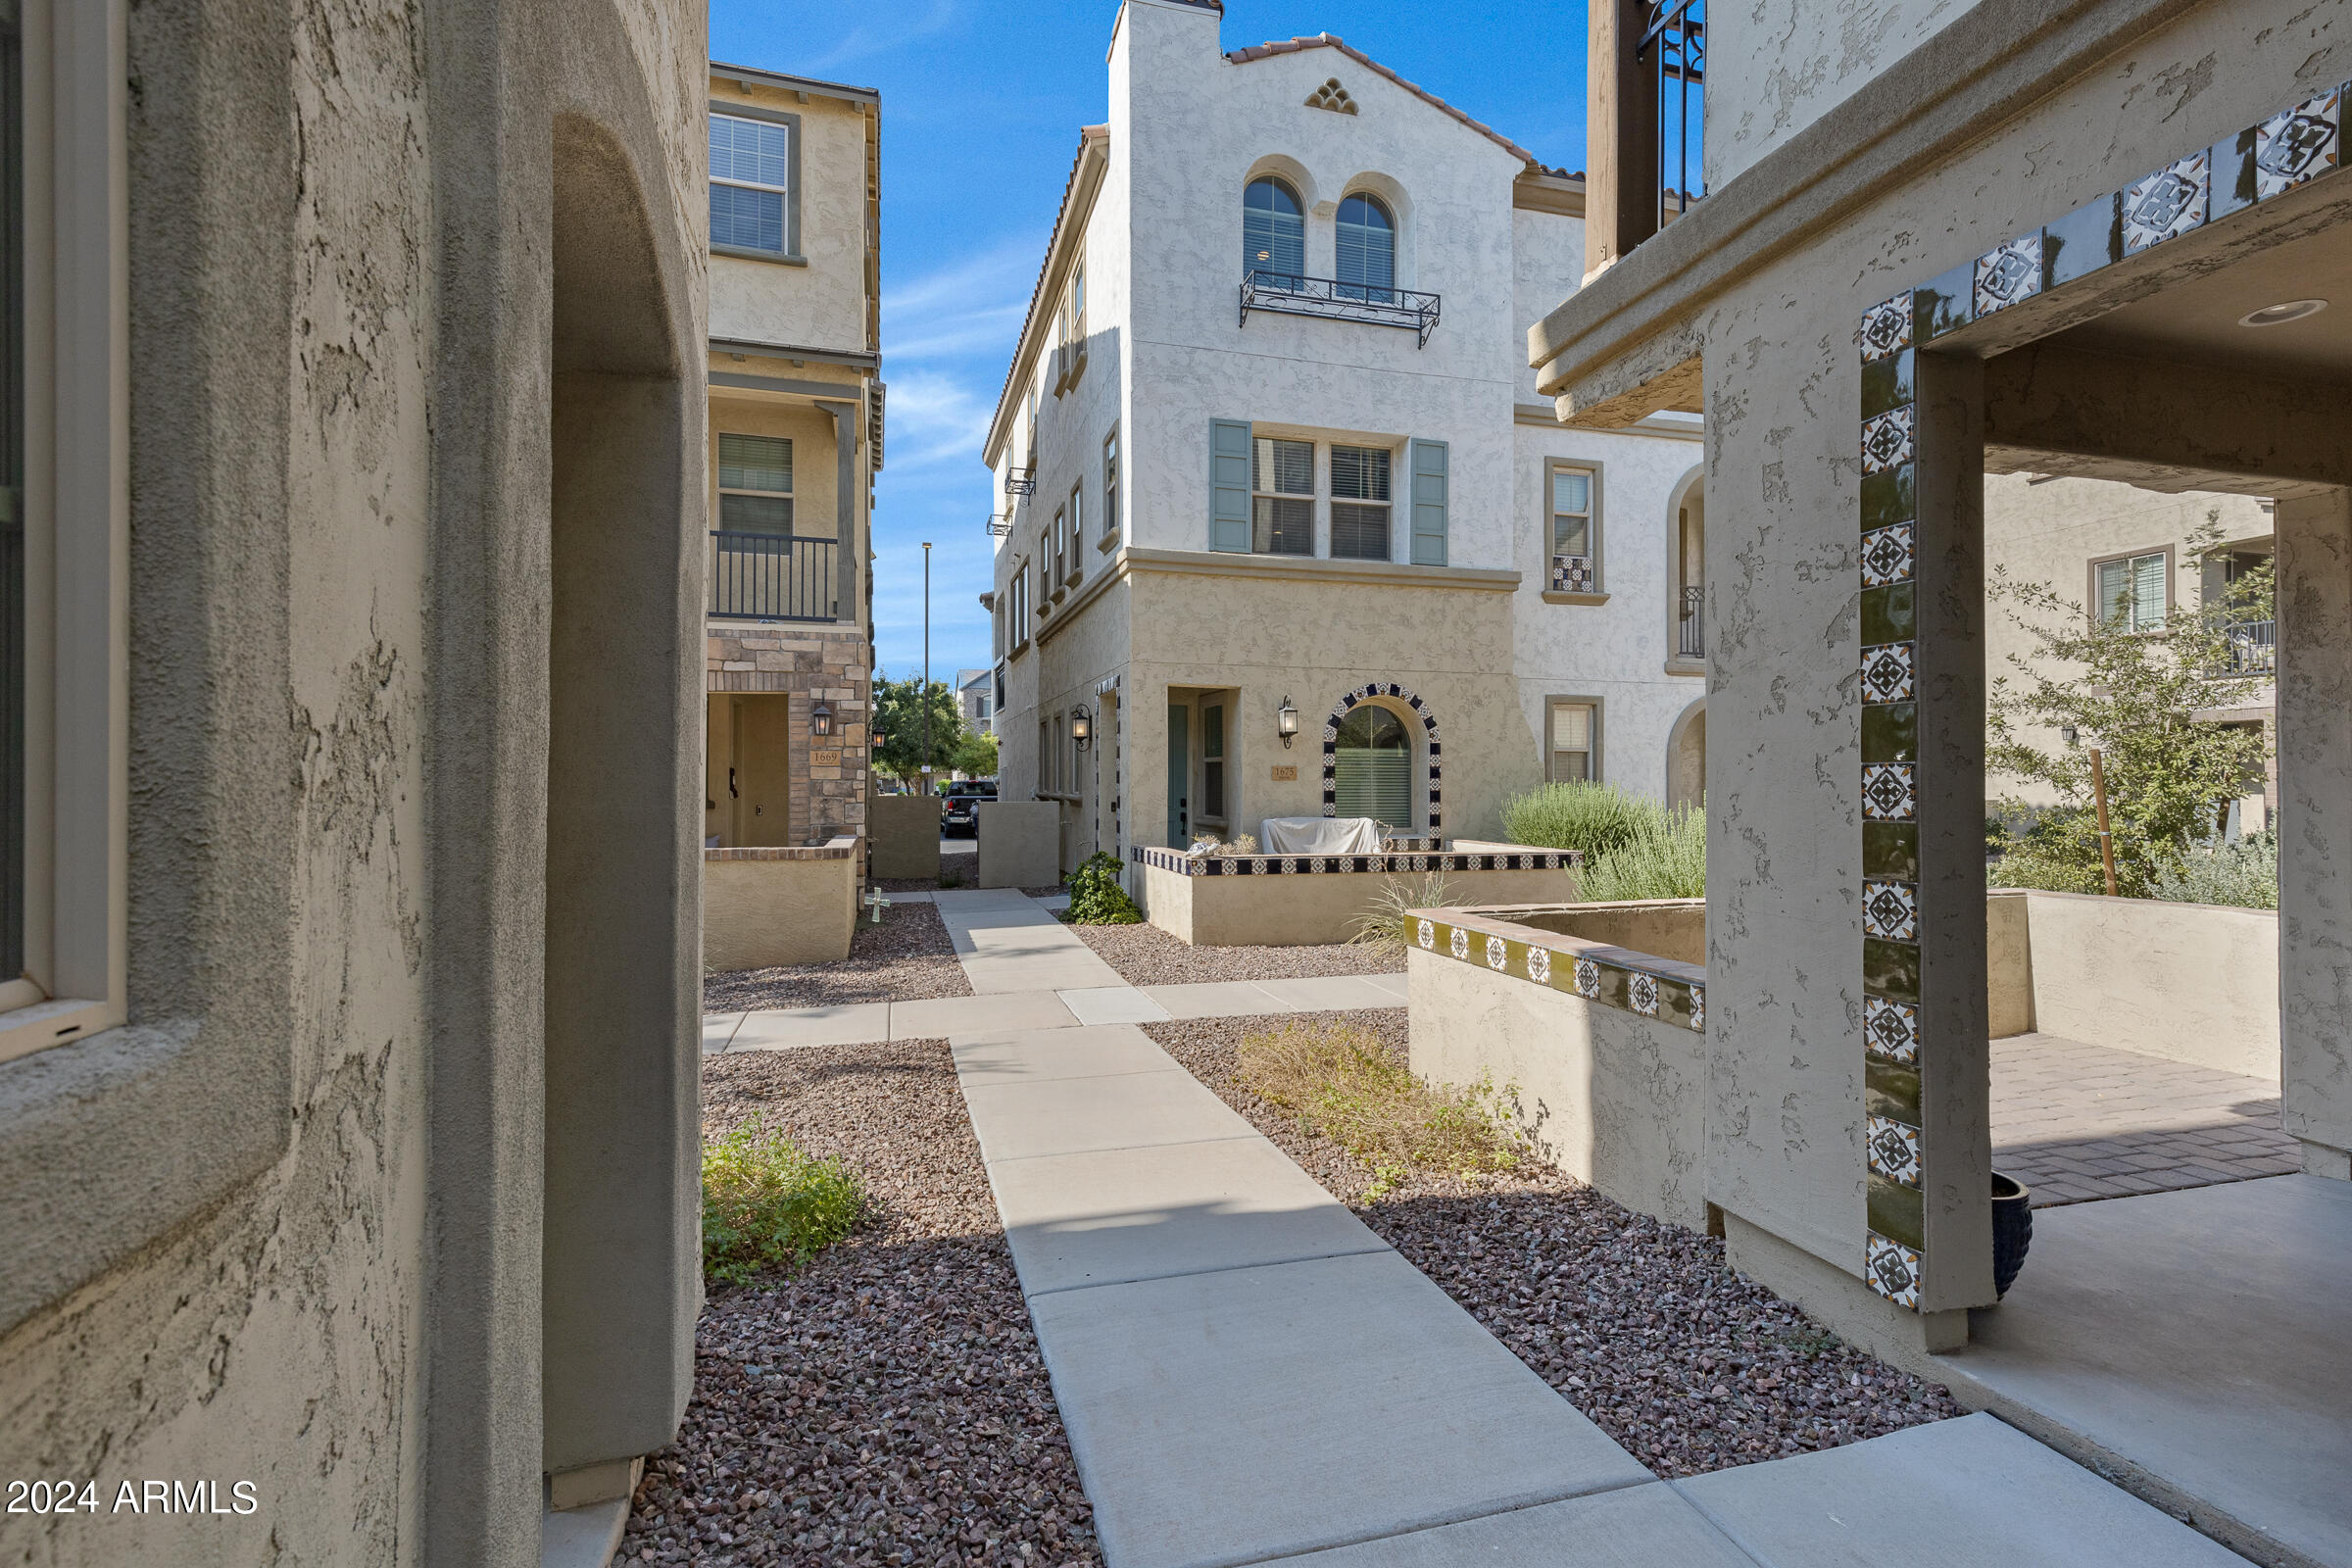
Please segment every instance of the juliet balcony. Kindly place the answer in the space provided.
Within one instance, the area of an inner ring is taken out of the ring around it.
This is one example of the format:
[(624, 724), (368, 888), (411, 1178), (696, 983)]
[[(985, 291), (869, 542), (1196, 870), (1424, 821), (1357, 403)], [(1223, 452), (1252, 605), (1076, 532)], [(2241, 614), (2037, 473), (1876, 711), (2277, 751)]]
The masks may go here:
[(1440, 319), (1441, 296), (1435, 293), (1256, 270), (1247, 271), (1239, 290), (1239, 320), (1244, 326), (1252, 311), (1304, 316), (1415, 330), (1419, 346), (1424, 346)]

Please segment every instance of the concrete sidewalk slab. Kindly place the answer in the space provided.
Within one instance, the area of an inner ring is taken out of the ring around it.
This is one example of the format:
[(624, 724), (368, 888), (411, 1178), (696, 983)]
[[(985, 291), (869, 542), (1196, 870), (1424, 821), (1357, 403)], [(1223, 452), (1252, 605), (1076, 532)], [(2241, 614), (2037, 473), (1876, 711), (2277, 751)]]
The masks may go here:
[(1757, 1568), (1753, 1561), (1713, 1527), (1701, 1513), (1662, 1483), (1650, 1483), (1282, 1559), (1280, 1563), (1304, 1568), (1520, 1568), (1524, 1565), (1559, 1565), (1563, 1568)]
[(863, 1003), (786, 1010), (747, 1011), (729, 1046), (730, 1051), (786, 1049), (810, 1046), (879, 1043), (891, 1039), (892, 1003)]
[(1143, 994), (1176, 1019), (1242, 1016), (1284, 1010), (1273, 997), (1255, 983), (1236, 981), (1143, 987)]
[(1391, 994), (1401, 1004), (1409, 998), (1408, 976), (1403, 973), (1383, 973), (1362, 977), (1375, 987)]
[(705, 1014), (702, 1021), (702, 1050), (705, 1054), (721, 1054), (727, 1049), (744, 1016), (742, 1012)]
[(1183, 1069), (1172, 1066), (1166, 1070), (1026, 1082), (963, 1082), (963, 1094), (985, 1160), (991, 1161), (1256, 1136), (1248, 1122)]
[(1284, 1011), (1329, 1011), (1398, 1006), (1395, 992), (1376, 984), (1370, 976), (1348, 975), (1339, 976), (1253, 981), (1258, 988), (1274, 998)]
[(891, 1004), (890, 1038), (897, 1040), (949, 1037), (972, 1032), (1074, 1028), (1080, 1021), (1051, 991), (1031, 991), (956, 998), (943, 998)]
[(1270, 1143), (1255, 1137), (1212, 1142), (1098, 1152), (999, 1162), (989, 1169), (1024, 1293), (1042, 1293), (1387, 1250), (1387, 1245)]
[(1133, 1072), (1165, 1072), (1177, 1068), (1173, 1058), (1133, 1025), (1098, 1025), (1040, 1031), (1035, 1029), (965, 1035), (961, 1030), (951, 1034), (952, 1054), (960, 1084), (967, 1086), (1102, 1077)]
[(1648, 1472), (1537, 1377), (1410, 1263), (1388, 1251), (1046, 1294), (1030, 1309), (1108, 1563), (1127, 1568), (1255, 1561), (1650, 1481)]
[(1874, 1568), (1896, 1561), (1908, 1568), (2244, 1568), (2244, 1559), (1982, 1411), (1823, 1451), (1744, 1466), (1671, 1484), (1764, 1568)]
[(1054, 951), (1032, 953), (986, 952), (962, 956), (960, 962), (975, 994), (988, 995), (1017, 992), (1077, 990), (1109, 988), (1121, 984), (1116, 972), (1087, 949), (1074, 953)]
[(1139, 1023), (1167, 1021), (1171, 1016), (1166, 1009), (1140, 991), (1123, 985), (1076, 989), (1058, 992), (1063, 1003), (1084, 1024)]

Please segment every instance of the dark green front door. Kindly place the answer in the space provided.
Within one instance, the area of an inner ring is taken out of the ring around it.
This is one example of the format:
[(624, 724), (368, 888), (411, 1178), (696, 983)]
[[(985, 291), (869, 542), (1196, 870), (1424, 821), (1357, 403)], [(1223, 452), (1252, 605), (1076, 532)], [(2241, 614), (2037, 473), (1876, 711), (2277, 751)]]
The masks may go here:
[(1166, 841), (1170, 847), (1181, 849), (1189, 847), (1189, 715), (1186, 707), (1171, 704), (1168, 709), (1167, 820)]

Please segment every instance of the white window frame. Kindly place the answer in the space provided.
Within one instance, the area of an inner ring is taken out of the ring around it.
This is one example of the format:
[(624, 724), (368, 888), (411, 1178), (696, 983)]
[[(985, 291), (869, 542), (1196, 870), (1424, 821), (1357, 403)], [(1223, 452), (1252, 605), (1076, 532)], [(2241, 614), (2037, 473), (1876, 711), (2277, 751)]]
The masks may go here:
[(2098, 584), (2102, 567), (2124, 565), (2128, 581), (2136, 577), (2137, 564), (2150, 559), (2159, 560), (2163, 585), (2163, 607), (2160, 620), (2144, 624), (2139, 619), (2135, 587), (2129, 597), (2128, 617), (2123, 629), (2135, 634), (2157, 632), (2169, 625), (2175, 612), (2174, 551), (2170, 544), (2097, 558), (2088, 563), (2088, 571), (2093, 622), (2102, 626), (2114, 624), (2115, 616), (2113, 609), (2100, 594)]
[[(1261, 434), (1251, 431), (1250, 485), (1250, 553), (1306, 559), (1320, 555), (1317, 523), (1323, 464), (1322, 443), (1308, 438)], [(1306, 503), (1307, 548), (1301, 552), (1258, 548), (1257, 512), (1259, 501)], [(1308, 487), (1303, 493), (1259, 488), (1261, 476), (1258, 450), (1261, 443), (1270, 446), (1287, 444), (1306, 447), (1308, 454)]]
[[(1606, 595), (1602, 529), (1603, 465), (1584, 459), (1546, 458), (1541, 483), (1541, 536), (1544, 542), (1545, 593), (1572, 600)], [(1560, 517), (1580, 515), (1555, 510), (1556, 477), (1563, 472), (1582, 473), (1588, 481), (1587, 509), (1584, 514), (1586, 549), (1582, 556), (1561, 550), (1558, 526)], [(1582, 559), (1589, 573), (1588, 586), (1566, 586), (1563, 574), (1569, 564)]]
[(1073, 485), (1067, 506), (1068, 515), (1066, 569), (1066, 582), (1074, 587), (1083, 577), (1082, 544), (1084, 539), (1083, 505), (1083, 479)]
[[(734, 495), (773, 500), (780, 499), (787, 503), (788, 520), (783, 537), (798, 536), (799, 518), (794, 485), (797, 474), (795, 444), (792, 438), (740, 431), (720, 431), (712, 442), (714, 489), (720, 500), (718, 509), (720, 519), (716, 526), (724, 528), (724, 499)], [(727, 486), (716, 481), (723, 470), (723, 443), (728, 438), (780, 442), (785, 448), (787, 484), (779, 491), (741, 486)]]
[[(1397, 539), (1395, 495), (1398, 456), (1393, 448), (1375, 443), (1331, 442), (1322, 466), (1328, 513), (1323, 534), (1326, 555), (1333, 560), (1394, 561)], [(1382, 501), (1340, 496), (1337, 490), (1338, 456), (1342, 450), (1381, 454), (1388, 459), (1388, 498)], [(1387, 514), (1387, 552), (1379, 556), (1339, 555), (1338, 509), (1344, 506), (1369, 509), (1377, 507)]]
[(1544, 698), (1544, 775), (1548, 782), (1570, 782), (1555, 772), (1554, 759), (1561, 754), (1554, 726), (1560, 708), (1583, 708), (1587, 712), (1587, 773), (1582, 781), (1599, 783), (1603, 778), (1603, 703), (1599, 697), (1574, 694), (1552, 694)]
[(729, 120), (782, 127), (787, 139), (787, 184), (779, 185), (738, 178), (710, 176), (709, 184), (779, 193), (783, 203), (783, 249), (779, 252), (757, 247), (710, 242), (710, 250), (717, 255), (794, 265), (807, 265), (801, 247), (800, 201), (802, 155), (801, 120), (799, 116), (721, 100), (710, 100), (709, 110), (711, 120)]
[(27, 0), (23, 14), (24, 196), (25, 705), (25, 973), (0, 982), (0, 1063), (85, 1038), (126, 1021), (128, 391), (126, 26), (122, 0)]
[(1118, 512), (1120, 475), (1119, 425), (1114, 421), (1105, 437), (1103, 444), (1103, 483), (1105, 498), (1103, 510), (1103, 526), (1099, 548), (1108, 549), (1117, 543), (1120, 532)]

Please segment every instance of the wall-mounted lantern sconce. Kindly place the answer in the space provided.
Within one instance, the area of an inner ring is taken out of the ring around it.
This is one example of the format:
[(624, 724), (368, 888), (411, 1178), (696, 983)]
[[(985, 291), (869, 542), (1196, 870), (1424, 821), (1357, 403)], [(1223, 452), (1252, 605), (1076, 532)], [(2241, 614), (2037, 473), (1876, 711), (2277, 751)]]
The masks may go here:
[(2068, 724), (2061, 727), (2061, 736), (2064, 744), (2071, 749), (2077, 747), (2080, 742), (2080, 732), (2076, 725)]
[(1287, 693), (1278, 710), (1278, 730), (1285, 749), (1291, 749), (1298, 730), (1298, 712)]
[(1092, 735), (1092, 713), (1083, 704), (1072, 711), (1070, 717), (1070, 734), (1074, 745), (1080, 749), (1091, 747)]
[(827, 702), (819, 700), (810, 708), (810, 734), (818, 738), (829, 737), (833, 734), (833, 710)]

